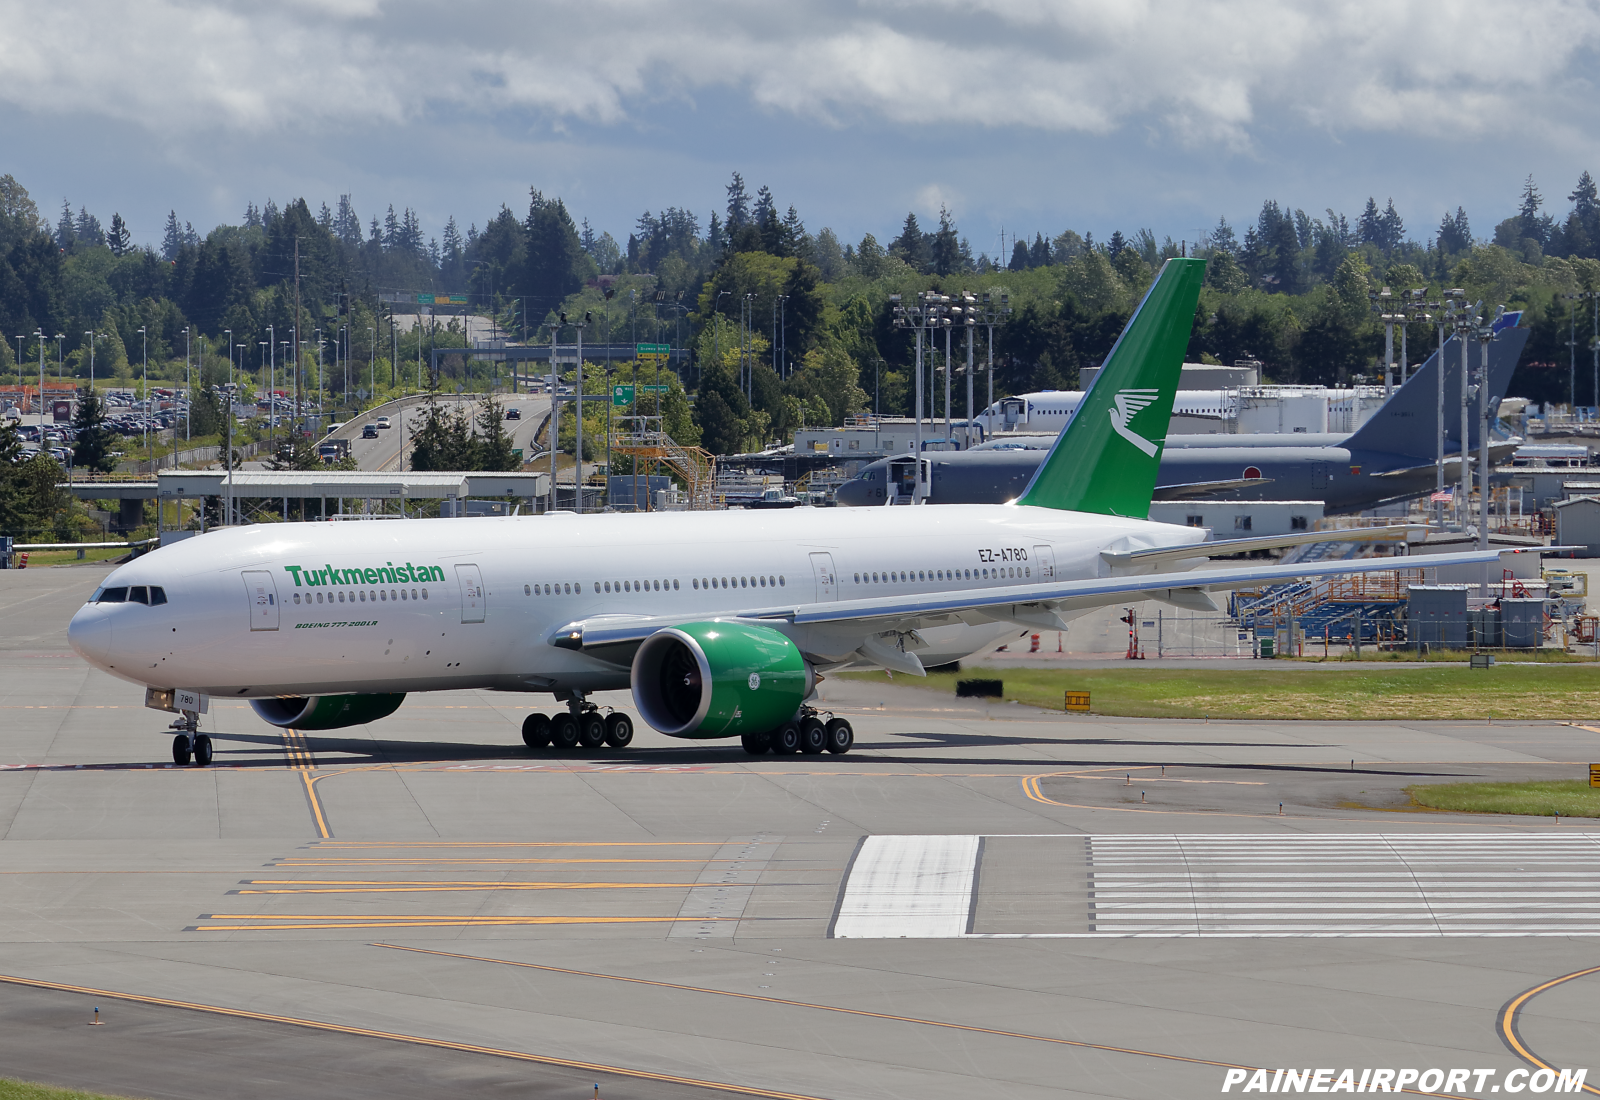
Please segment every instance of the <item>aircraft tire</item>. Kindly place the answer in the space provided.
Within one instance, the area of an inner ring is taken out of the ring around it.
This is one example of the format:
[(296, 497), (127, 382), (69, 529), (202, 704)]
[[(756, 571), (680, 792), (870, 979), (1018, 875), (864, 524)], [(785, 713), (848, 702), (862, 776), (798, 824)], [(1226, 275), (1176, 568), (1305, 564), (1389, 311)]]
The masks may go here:
[(557, 749), (565, 751), (575, 748), (578, 744), (580, 733), (578, 721), (570, 714), (558, 714), (551, 719), (552, 742)]
[(591, 750), (598, 749), (606, 743), (607, 725), (604, 717), (597, 713), (592, 712), (583, 715), (578, 721), (579, 729), (579, 743), (584, 749)]
[(213, 745), (210, 737), (202, 734), (194, 737), (193, 756), (195, 765), (203, 767), (211, 765), (213, 758)]
[(799, 750), (806, 755), (819, 755), (824, 752), (827, 746), (827, 735), (825, 725), (821, 719), (815, 716), (808, 716), (799, 725), (800, 739)]
[(189, 737), (185, 734), (179, 734), (174, 737), (172, 748), (173, 761), (176, 765), (184, 766), (189, 764), (191, 756)]
[(793, 755), (800, 749), (800, 729), (794, 722), (787, 722), (770, 732), (770, 748), (774, 755)]
[(605, 719), (605, 743), (614, 748), (626, 748), (631, 742), (634, 735), (634, 726), (630, 717), (626, 713), (615, 711)]
[(552, 725), (550, 717), (542, 713), (534, 713), (526, 716), (522, 725), (522, 739), (529, 748), (541, 748), (547, 746), (551, 742)]
[(851, 725), (845, 719), (835, 718), (826, 723), (826, 748), (829, 753), (838, 754), (847, 753), (853, 746), (854, 737)]
[(771, 736), (770, 731), (748, 732), (741, 735), (741, 739), (744, 750), (748, 755), (757, 756), (765, 754), (771, 746)]

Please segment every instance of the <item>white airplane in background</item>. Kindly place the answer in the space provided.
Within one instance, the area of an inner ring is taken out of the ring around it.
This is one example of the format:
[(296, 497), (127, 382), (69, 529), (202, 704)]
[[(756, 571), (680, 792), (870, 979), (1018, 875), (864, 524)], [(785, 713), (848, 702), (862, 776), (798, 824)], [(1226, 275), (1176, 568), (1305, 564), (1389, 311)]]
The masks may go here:
[[(999, 433), (1058, 433), (1064, 429), (1080, 406), (1088, 391), (1046, 390), (1000, 398), (973, 418), (983, 428), (986, 438)], [(1171, 416), (1221, 422), (1236, 414), (1238, 401), (1234, 390), (1183, 390), (1176, 393)]]
[[(1169, 259), (1114, 347), (1098, 382), (1020, 499), (1012, 504), (917, 508), (528, 516), (499, 519), (255, 525), (189, 539), (118, 568), (70, 622), (70, 644), (93, 665), (147, 688), (146, 705), (178, 712), (173, 759), (209, 763), (213, 749), (197, 723), (210, 697), (244, 698), (271, 725), (313, 732), (365, 723), (394, 713), (408, 692), (478, 688), (552, 694), (567, 711), (527, 716), (522, 733), (528, 746), (625, 746), (634, 733), (626, 713), (604, 714), (587, 699), (592, 692), (630, 687), (640, 716), (665, 735), (698, 739), (740, 736), (748, 753), (846, 752), (854, 741), (850, 725), (809, 705), (819, 674), (852, 667), (911, 672), (969, 656), (1018, 629), (1063, 629), (1078, 613), (1133, 598), (1155, 598), (1188, 608), (1214, 609), (1207, 592), (1302, 576), (1393, 569), (1387, 560), (1232, 566), (1195, 576), (1184, 572), (1209, 556), (1308, 540), (1254, 539), (1198, 546), (1210, 532), (1145, 520), (1204, 270), (1202, 260)], [(1430, 566), (1485, 562), (1499, 555), (1483, 552), (1429, 557)]]

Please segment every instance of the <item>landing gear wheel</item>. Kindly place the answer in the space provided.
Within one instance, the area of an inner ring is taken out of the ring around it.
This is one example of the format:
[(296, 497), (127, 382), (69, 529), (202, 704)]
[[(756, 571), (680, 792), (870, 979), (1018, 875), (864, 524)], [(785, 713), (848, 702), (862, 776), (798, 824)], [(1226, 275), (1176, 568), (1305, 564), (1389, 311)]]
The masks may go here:
[(853, 746), (853, 728), (845, 719), (835, 718), (827, 722), (825, 729), (827, 745), (827, 751), (834, 754), (842, 754), (848, 752)]
[(187, 734), (180, 733), (174, 737), (172, 748), (173, 761), (176, 765), (183, 766), (189, 764), (191, 756), (190, 740)]
[(626, 714), (616, 710), (605, 719), (605, 743), (614, 748), (625, 748), (630, 744), (634, 734), (634, 727), (631, 718)]
[(204, 734), (194, 737), (193, 753), (194, 763), (198, 766), (208, 766), (212, 763), (213, 755), (213, 748), (211, 738)]
[(583, 748), (591, 750), (600, 748), (606, 742), (607, 726), (604, 717), (594, 712), (584, 713), (578, 720), (579, 730), (579, 743)]
[(771, 751), (776, 755), (793, 755), (800, 749), (801, 735), (799, 727), (794, 722), (787, 722), (771, 732), (770, 737), (770, 743)]
[(741, 739), (744, 750), (748, 755), (757, 756), (765, 754), (771, 746), (771, 735), (769, 731), (747, 732), (741, 735)]
[(541, 748), (546, 746), (551, 742), (552, 726), (549, 716), (542, 713), (534, 713), (526, 716), (522, 725), (522, 737), (526, 745), (531, 748)]
[(827, 742), (825, 725), (821, 719), (813, 715), (804, 718), (799, 725), (800, 739), (800, 752), (809, 755), (819, 755), (825, 750)]
[(552, 741), (555, 747), (560, 750), (571, 750), (578, 744), (580, 733), (578, 720), (570, 714), (558, 714), (551, 719), (551, 727)]

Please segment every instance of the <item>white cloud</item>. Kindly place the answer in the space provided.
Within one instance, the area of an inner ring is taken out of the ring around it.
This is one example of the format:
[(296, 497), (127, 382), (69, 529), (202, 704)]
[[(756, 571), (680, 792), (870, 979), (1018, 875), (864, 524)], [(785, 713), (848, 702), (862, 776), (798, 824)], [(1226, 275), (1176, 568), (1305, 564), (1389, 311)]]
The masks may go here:
[(1585, 67), (1600, 38), (1600, 9), (1582, 0), (1468, 0), (1442, 8), (1437, 3), (1349, 0), (1313, 6), (1267, 0), (813, 0), (754, 7), (723, 0), (601, 0), (561, 6), (489, 0), (445, 5), (417, 0), (301, 0), (275, 5), (165, 0), (45, 4), (0, 0), (1, 103), (41, 115), (70, 113), (117, 120), (168, 137), (230, 131), (291, 133), (426, 120), (442, 112), (523, 115), (529, 123), (623, 125), (658, 105), (708, 91), (733, 93), (774, 112), (841, 127), (890, 125), (933, 133), (951, 124), (1104, 135), (1134, 123), (1185, 147), (1252, 148), (1270, 126), (1301, 125), (1335, 134), (1371, 132), (1483, 134), (1558, 113), (1569, 128), (1591, 94)]

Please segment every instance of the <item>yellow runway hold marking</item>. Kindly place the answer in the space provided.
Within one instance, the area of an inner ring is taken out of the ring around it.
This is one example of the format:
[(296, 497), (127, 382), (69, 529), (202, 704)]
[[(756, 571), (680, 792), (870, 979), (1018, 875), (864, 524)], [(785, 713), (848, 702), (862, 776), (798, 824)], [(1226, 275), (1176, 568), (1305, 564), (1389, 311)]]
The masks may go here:
[(284, 1024), (328, 1032), (382, 1039), (462, 1052), (473, 1053), (571, 1069), (700, 1087), (741, 1095), (763, 1097), (772, 1100), (820, 1100), (807, 1095), (615, 1066), (445, 1040), (211, 1005), (4, 975), (0, 975), (0, 982), (152, 1005), (206, 1012), (229, 1017)]
[(352, 893), (466, 892), (481, 891), (499, 891), (663, 889), (690, 889), (723, 888), (725, 883), (593, 882), (502, 882), (438, 882), (375, 883), (371, 882), (310, 882), (303, 884), (292, 880), (270, 881), (252, 881), (250, 885), (280, 885), (292, 887), (287, 889), (241, 889), (231, 892), (237, 895), (285, 895)]
[(339, 773), (311, 774), (317, 765), (303, 734), (298, 730), (286, 729), (281, 732), (288, 766), (300, 774), (303, 783), (314, 825), (320, 837), (326, 839), (332, 836), (326, 816), (315, 788), (317, 780)]
[[(1523, 992), (1510, 1000), (1502, 1007), (1496, 1022), (1496, 1030), (1507, 1047), (1519, 1057), (1538, 1068), (1558, 1072), (1559, 1068), (1551, 1065), (1529, 1049), (1521, 1038), (1518, 1024), (1521, 1011), (1532, 998), (1550, 989), (1576, 979), (1600, 973), (1600, 967), (1592, 967), (1552, 979)], [(1583, 1092), (1593, 1095), (1600, 1095), (1600, 1089), (1585, 1083)]]
[[(1065, 1046), (1197, 1065), (1254, 1071), (1258, 1067), (1077, 1040), (863, 1010), (704, 987), (508, 960), (384, 943), (373, 943), (375, 947), (454, 959), (530, 969), (718, 996), (862, 1017), (1026, 1040)], [(1425, 1093), (1412, 1089), (1405, 1089), (1409, 1094), (1442, 1097), (1451, 1100), (1466, 1100), (1443, 1093)]]
[[(457, 927), (618, 925), (677, 923), (684, 918), (676, 916), (651, 917), (475, 916), (424, 916), (408, 917), (313, 915), (292, 914), (260, 915), (211, 914), (198, 919), (205, 921), (267, 921), (280, 923), (234, 924), (196, 924), (189, 931), (260, 931), (392, 928)], [(693, 917), (696, 923), (739, 920), (731, 917)]]

